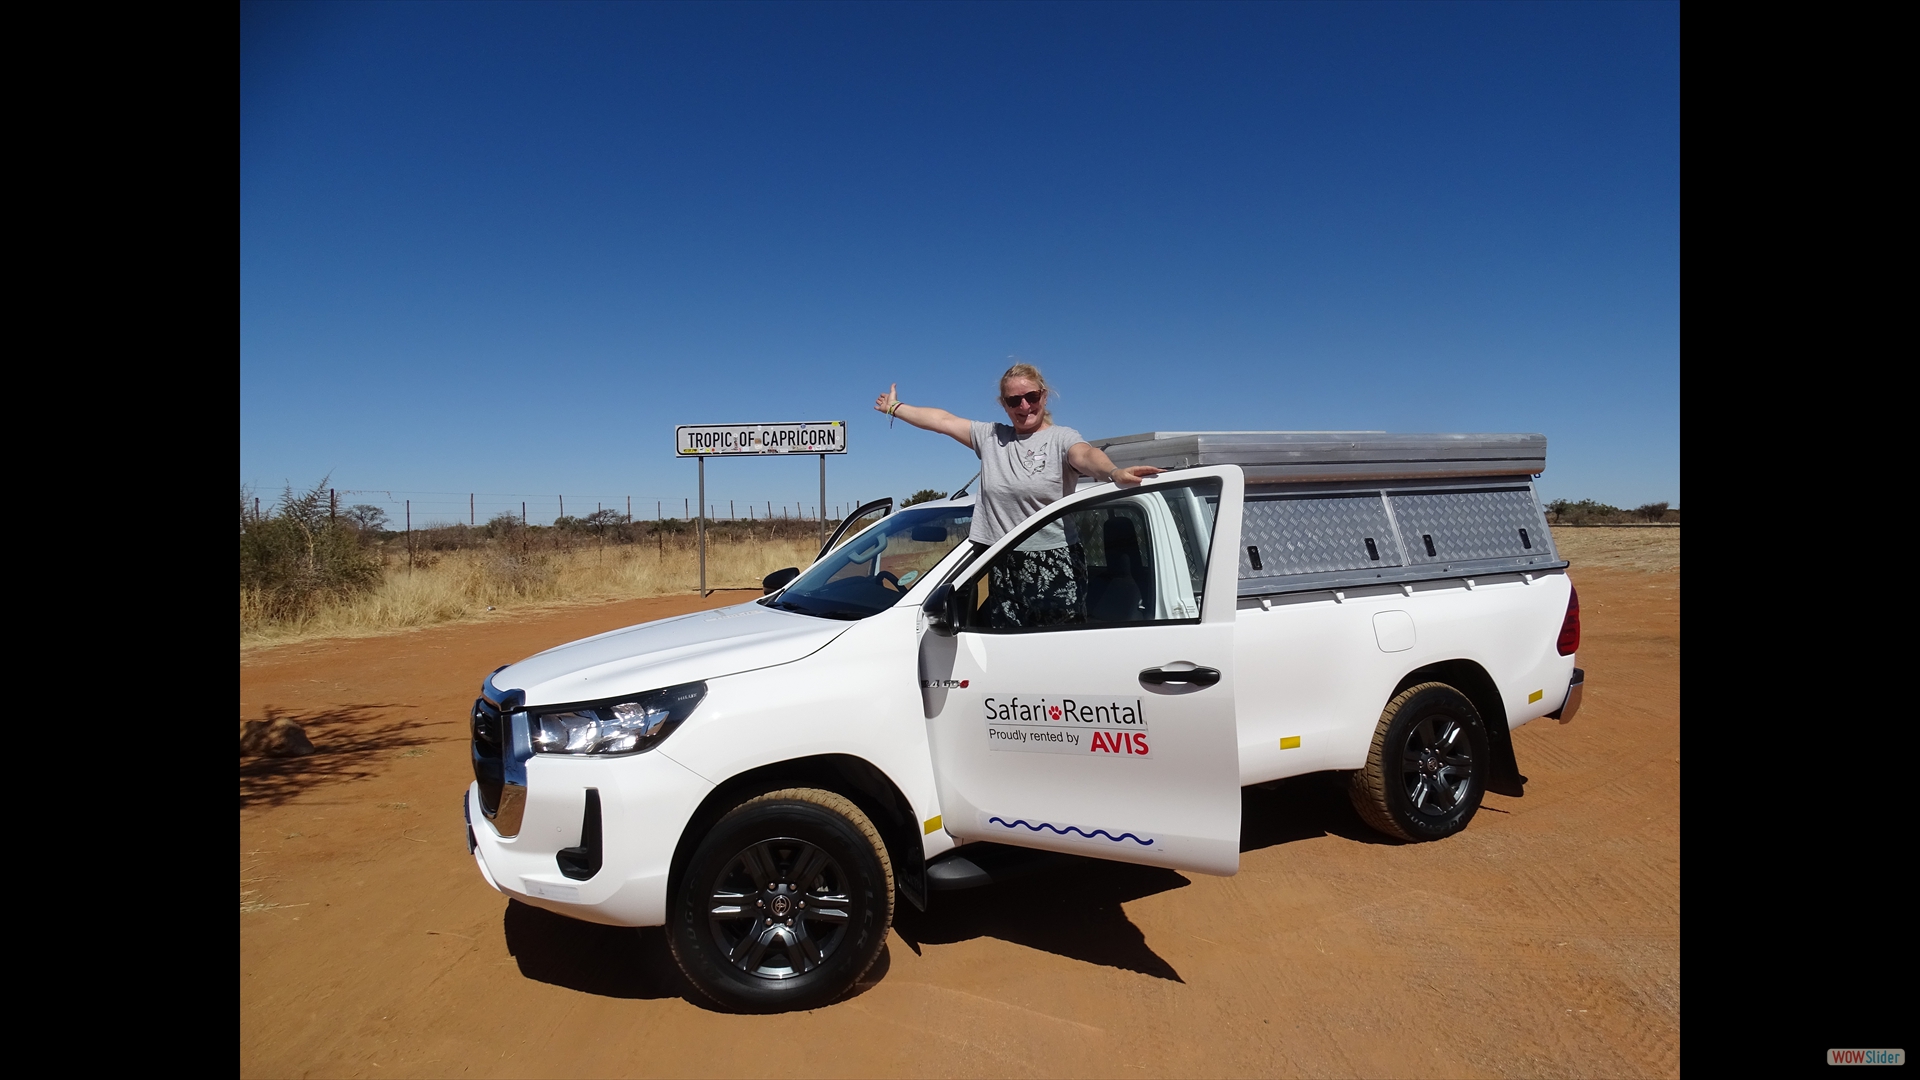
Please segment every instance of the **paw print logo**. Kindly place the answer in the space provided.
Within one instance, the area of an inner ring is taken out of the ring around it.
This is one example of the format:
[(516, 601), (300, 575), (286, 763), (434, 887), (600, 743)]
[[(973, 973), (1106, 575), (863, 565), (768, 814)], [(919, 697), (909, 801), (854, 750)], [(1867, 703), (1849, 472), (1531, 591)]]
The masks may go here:
[(961, 688), (967, 688), (969, 684), (970, 680), (962, 679), (959, 684)]
[(1061, 711), (1059, 707), (1049, 707), (1049, 714), (1052, 720), (1059, 720), (1061, 717)]

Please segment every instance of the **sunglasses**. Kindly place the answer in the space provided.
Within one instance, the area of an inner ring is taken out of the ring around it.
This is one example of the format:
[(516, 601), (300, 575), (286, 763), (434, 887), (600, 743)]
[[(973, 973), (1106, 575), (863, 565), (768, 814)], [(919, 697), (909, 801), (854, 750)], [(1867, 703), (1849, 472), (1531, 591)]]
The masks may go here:
[(1037, 390), (1021, 395), (1009, 395), (1002, 398), (1003, 403), (1008, 409), (1017, 408), (1023, 401), (1029, 405), (1038, 405), (1045, 397), (1047, 391)]

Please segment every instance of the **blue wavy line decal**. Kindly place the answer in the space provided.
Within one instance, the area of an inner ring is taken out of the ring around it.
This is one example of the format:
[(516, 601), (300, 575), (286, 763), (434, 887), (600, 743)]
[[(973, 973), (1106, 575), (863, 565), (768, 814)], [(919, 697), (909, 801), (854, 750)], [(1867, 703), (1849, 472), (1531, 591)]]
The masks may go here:
[(1124, 839), (1131, 840), (1143, 846), (1151, 846), (1156, 842), (1151, 839), (1142, 839), (1130, 832), (1124, 832), (1117, 837), (1103, 829), (1096, 829), (1089, 833), (1075, 826), (1070, 825), (1063, 828), (1046, 822), (1030, 823), (1023, 819), (1019, 819), (1009, 822), (997, 816), (991, 816), (988, 821), (1012, 829), (1020, 825), (1031, 831), (1038, 832), (1044, 829), (1063, 836), (1072, 833), (1088, 839), (1103, 837), (1117, 844)]

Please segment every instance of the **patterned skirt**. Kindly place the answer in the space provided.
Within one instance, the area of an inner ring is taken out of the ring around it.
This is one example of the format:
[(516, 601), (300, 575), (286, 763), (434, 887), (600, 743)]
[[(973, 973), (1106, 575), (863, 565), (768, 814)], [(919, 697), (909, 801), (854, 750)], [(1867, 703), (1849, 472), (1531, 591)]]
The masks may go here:
[(988, 625), (999, 628), (1079, 624), (1086, 622), (1086, 583), (1088, 579), (1084, 550), (1081, 544), (1071, 544), (1066, 547), (1034, 552), (1006, 551), (989, 571), (989, 594), (986, 607)]

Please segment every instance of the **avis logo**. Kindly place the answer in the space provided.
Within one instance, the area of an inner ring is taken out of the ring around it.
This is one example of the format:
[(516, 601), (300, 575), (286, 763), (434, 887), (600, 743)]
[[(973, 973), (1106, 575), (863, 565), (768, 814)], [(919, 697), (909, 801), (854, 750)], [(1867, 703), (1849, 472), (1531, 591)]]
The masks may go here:
[(969, 680), (938, 679), (934, 680), (922, 680), (922, 687), (928, 689), (942, 689), (965, 688), (969, 685)]
[(1145, 756), (1150, 753), (1146, 732), (1112, 732), (1094, 731), (1089, 752), (1094, 753), (1107, 753)]

